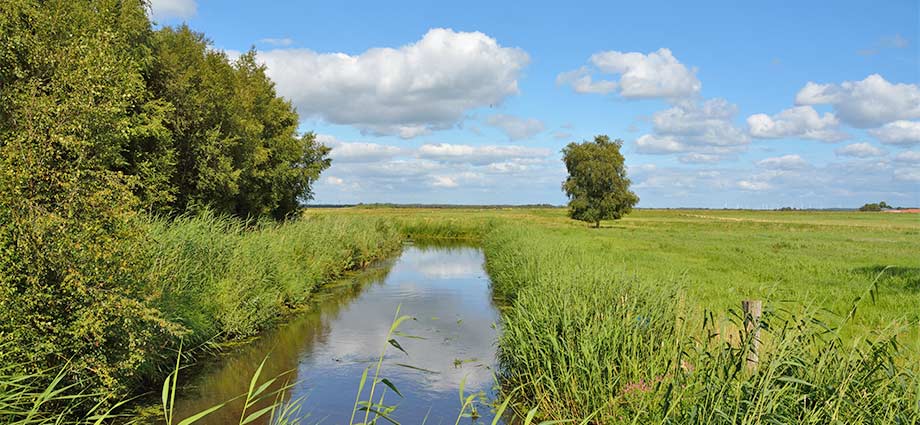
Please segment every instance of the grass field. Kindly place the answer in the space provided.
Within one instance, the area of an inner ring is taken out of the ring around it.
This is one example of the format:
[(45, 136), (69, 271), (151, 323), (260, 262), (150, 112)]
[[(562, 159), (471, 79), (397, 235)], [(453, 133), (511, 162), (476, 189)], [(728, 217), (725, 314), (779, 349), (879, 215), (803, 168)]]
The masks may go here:
[[(301, 305), (309, 305), (317, 288), (344, 272), (395, 253), (402, 240), (464, 240), (482, 245), (494, 295), (502, 307), (502, 333), (498, 344), (500, 393), (520, 415), (542, 420), (579, 419), (591, 423), (920, 423), (920, 216), (841, 212), (770, 212), (695, 210), (639, 210), (620, 221), (603, 223), (599, 230), (567, 218), (564, 208), (397, 208), (359, 207), (305, 210), (304, 217), (287, 223), (248, 223), (209, 216), (145, 222), (146, 239), (141, 251), (145, 304), (182, 331), (164, 341), (147, 340), (170, 348), (153, 352), (131, 351), (141, 359), (132, 376), (121, 376), (119, 384), (151, 388), (171, 370), (179, 337), (190, 347), (255, 335)], [(45, 369), (31, 374), (0, 368), (0, 378), (16, 385), (0, 385), (0, 419), (12, 423), (49, 423), (72, 415), (59, 407), (85, 412), (85, 408), (65, 398), (71, 388), (51, 391)], [(747, 298), (764, 301), (759, 364), (751, 367), (747, 361), (754, 336), (745, 330), (739, 303)], [(66, 367), (59, 376), (84, 376)]]
[[(543, 419), (592, 418), (599, 423), (697, 422), (712, 423), (916, 423), (920, 418), (920, 381), (917, 376), (920, 281), (920, 221), (916, 216), (860, 213), (641, 210), (620, 221), (607, 223), (599, 230), (567, 219), (562, 209), (402, 209), (358, 208), (332, 211), (314, 209), (307, 214), (368, 215), (393, 219), (413, 238), (466, 237), (482, 242), (495, 295), (506, 300), (499, 351), (501, 384), (522, 414), (535, 407)], [(757, 298), (765, 303), (760, 364), (751, 371), (746, 364), (752, 334), (743, 331), (740, 301)]]
[(623, 220), (611, 222), (596, 230), (567, 218), (563, 209), (438, 209), (353, 208), (329, 210), (312, 210), (307, 214), (370, 215), (398, 219), (407, 233), (422, 237), (468, 238), (483, 239), (488, 227), (502, 225), (526, 228), (537, 238), (547, 239), (549, 245), (564, 245), (587, 252), (591, 262), (603, 268), (603, 272), (616, 277), (634, 276), (642, 280), (676, 285), (686, 292), (687, 301), (704, 309), (723, 311), (739, 306), (742, 299), (760, 299), (773, 306), (801, 304), (826, 310), (825, 319), (831, 322), (847, 315), (855, 300), (865, 294), (881, 271), (891, 265), (878, 280), (879, 295), (874, 303), (869, 300), (859, 304), (859, 312), (847, 333), (856, 333), (896, 323), (910, 326), (914, 347), (919, 348), (916, 332), (920, 314), (920, 216), (913, 214), (894, 214), (839, 212), (779, 212), (700, 210), (638, 210)]

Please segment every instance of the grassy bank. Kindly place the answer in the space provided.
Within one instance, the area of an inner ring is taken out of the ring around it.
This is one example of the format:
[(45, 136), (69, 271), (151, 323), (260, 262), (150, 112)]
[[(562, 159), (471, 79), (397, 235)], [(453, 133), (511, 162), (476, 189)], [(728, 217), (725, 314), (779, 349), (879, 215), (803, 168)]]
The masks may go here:
[[(144, 303), (177, 331), (155, 352), (142, 352), (144, 361), (127, 383), (149, 388), (171, 368), (166, 363), (180, 337), (192, 348), (255, 334), (309, 299), (315, 288), (332, 277), (394, 252), (403, 240), (460, 239), (482, 243), (495, 296), (504, 299), (499, 378), (513, 409), (547, 420), (589, 418), (595, 423), (918, 423), (920, 419), (920, 322), (920, 223), (915, 216), (862, 213), (711, 211), (640, 211), (596, 230), (567, 219), (562, 209), (448, 209), (352, 208), (308, 211), (300, 220), (283, 224), (249, 224), (206, 216), (169, 222), (147, 221), (143, 255)], [(752, 337), (746, 330), (738, 307), (743, 299), (764, 300), (759, 364), (747, 365)]]
[[(57, 402), (45, 404), (37, 413), (57, 416), (64, 408), (83, 413), (100, 400), (112, 401), (160, 387), (163, 379), (174, 367), (180, 341), (183, 346), (183, 364), (188, 365), (199, 355), (221, 343), (252, 336), (309, 302), (318, 287), (348, 271), (362, 268), (374, 261), (390, 256), (401, 247), (402, 235), (390, 221), (371, 217), (312, 217), (281, 223), (273, 222), (251, 223), (206, 214), (172, 220), (147, 219), (139, 224), (143, 237), (109, 255), (131, 255), (131, 267), (124, 267), (136, 289), (134, 298), (121, 301), (133, 307), (107, 312), (108, 323), (86, 323), (82, 326), (100, 326), (110, 330), (94, 341), (70, 341), (69, 345), (42, 347), (61, 359), (58, 365), (47, 366), (22, 362), (18, 351), (36, 348), (7, 345), (0, 355), (0, 422), (16, 422), (24, 417), (52, 379), (60, 373), (59, 396), (80, 393), (87, 395), (80, 403)], [(123, 340), (125, 356), (119, 357), (111, 345)], [(120, 333), (119, 329), (130, 329), (129, 337)], [(115, 282), (128, 280), (120, 276)]]
[[(351, 209), (338, 214), (382, 216), (402, 221), (404, 230), (413, 223), (459, 223), (462, 229), (489, 223), (477, 236), (484, 245), (495, 294), (512, 302), (503, 315), (503, 333), (499, 344), (502, 385), (515, 390), (516, 407), (524, 412), (535, 406), (545, 420), (594, 417), (598, 423), (667, 422), (747, 423), (764, 422), (797, 423), (914, 423), (920, 419), (920, 381), (917, 377), (920, 266), (918, 262), (920, 224), (914, 217), (848, 213), (797, 213), (721, 211), (641, 211), (596, 231), (566, 219), (562, 210), (451, 210)], [(749, 369), (746, 362), (751, 335), (745, 332), (738, 306), (742, 299), (764, 299), (761, 358), (758, 367)]]

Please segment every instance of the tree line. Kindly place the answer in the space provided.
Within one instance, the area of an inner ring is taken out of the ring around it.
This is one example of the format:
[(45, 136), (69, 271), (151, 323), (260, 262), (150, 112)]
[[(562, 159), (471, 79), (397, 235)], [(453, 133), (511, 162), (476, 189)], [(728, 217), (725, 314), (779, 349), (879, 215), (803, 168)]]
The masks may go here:
[(148, 242), (143, 223), (147, 215), (170, 217), (204, 210), (246, 218), (283, 218), (296, 211), (301, 201), (312, 197), (311, 185), (330, 164), (329, 149), (317, 142), (313, 133), (298, 134), (298, 115), (290, 102), (280, 97), (252, 49), (234, 60), (212, 46), (208, 39), (185, 26), (157, 29), (150, 22), (144, 0), (5, 0), (0, 7), (0, 188), (0, 364), (15, 364), (37, 372), (70, 361), (78, 369), (94, 371), (89, 386), (110, 391), (123, 375), (142, 366), (144, 354), (158, 350), (156, 334), (175, 331), (146, 304), (139, 247)]

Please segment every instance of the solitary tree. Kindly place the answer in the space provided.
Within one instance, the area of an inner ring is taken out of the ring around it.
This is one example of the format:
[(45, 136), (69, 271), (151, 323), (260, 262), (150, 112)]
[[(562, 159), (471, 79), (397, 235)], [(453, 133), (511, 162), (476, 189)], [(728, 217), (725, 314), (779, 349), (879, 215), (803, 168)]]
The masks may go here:
[(569, 198), (569, 214), (571, 218), (592, 223), (598, 228), (602, 219), (619, 219), (630, 212), (639, 199), (629, 188), (631, 182), (627, 176), (623, 157), (620, 151), (622, 140), (611, 141), (607, 135), (598, 135), (593, 142), (570, 143), (563, 150), (564, 160), (569, 176), (563, 184), (563, 188)]

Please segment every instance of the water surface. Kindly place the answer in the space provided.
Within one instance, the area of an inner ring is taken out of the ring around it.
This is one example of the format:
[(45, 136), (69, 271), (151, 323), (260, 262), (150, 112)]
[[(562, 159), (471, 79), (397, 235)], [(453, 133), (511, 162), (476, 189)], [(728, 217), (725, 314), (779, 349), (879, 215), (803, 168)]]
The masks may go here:
[[(303, 398), (301, 410), (306, 423), (348, 424), (362, 371), (375, 362), (385, 344), (388, 348), (381, 374), (396, 385), (403, 397), (388, 390), (386, 401), (400, 404), (393, 416), (402, 423), (453, 424), (460, 410), (458, 386), (464, 379), (467, 394), (481, 392), (488, 398), (492, 393), (498, 314), (492, 300), (482, 252), (472, 247), (424, 247), (408, 245), (397, 259), (378, 265), (354, 281), (343, 283), (321, 295), (317, 307), (219, 361), (195, 379), (191, 396), (177, 403), (177, 417), (185, 417), (245, 392), (253, 372), (264, 357), (269, 356), (262, 376), (272, 376), (290, 370), (290, 379), (297, 382), (289, 394), (292, 399)], [(408, 354), (404, 354), (386, 343), (385, 338), (398, 307), (402, 313), (414, 317), (399, 327), (402, 332), (425, 339), (395, 337)], [(238, 402), (209, 416), (205, 423), (238, 423), (242, 403)], [(483, 405), (477, 410), (481, 417), (474, 422), (491, 422), (489, 408)], [(399, 366), (405, 363), (425, 371)], [(470, 423), (472, 418), (464, 418), (461, 422)]]

